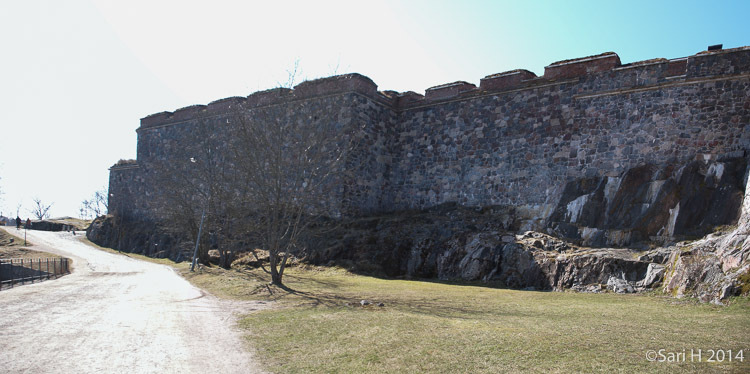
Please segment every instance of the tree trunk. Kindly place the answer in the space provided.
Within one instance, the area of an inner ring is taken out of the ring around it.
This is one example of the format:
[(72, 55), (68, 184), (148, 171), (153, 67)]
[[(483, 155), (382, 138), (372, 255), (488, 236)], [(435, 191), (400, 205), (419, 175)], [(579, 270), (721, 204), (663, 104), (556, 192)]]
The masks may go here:
[(219, 266), (225, 269), (229, 269), (229, 260), (228, 255), (227, 255), (225, 250), (221, 249), (219, 249), (219, 253), (220, 257)]
[(269, 253), (270, 267), (272, 279), (272, 284), (282, 286), (282, 276), (283, 274), (278, 271), (278, 253), (273, 253)]
[(279, 279), (280, 281), (283, 276), (284, 271), (288, 260), (289, 254), (288, 250), (284, 255), (279, 266), (279, 272), (278, 270), (279, 275)]

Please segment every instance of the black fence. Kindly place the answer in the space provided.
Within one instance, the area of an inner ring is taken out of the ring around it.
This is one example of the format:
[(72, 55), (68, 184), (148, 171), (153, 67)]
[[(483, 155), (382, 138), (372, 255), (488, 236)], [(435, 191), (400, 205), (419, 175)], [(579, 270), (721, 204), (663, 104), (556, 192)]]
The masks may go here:
[(16, 259), (0, 259), (0, 289), (8, 288), (28, 282), (40, 281), (58, 277), (70, 272), (69, 265), (69, 259), (65, 258), (38, 258), (34, 259), (26, 258), (20, 258)]

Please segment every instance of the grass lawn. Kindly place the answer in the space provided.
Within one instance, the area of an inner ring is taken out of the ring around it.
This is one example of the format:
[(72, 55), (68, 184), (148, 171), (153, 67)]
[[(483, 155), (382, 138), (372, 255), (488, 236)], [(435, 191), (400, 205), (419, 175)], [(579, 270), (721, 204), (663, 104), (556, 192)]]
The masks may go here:
[[(281, 373), (473, 373), (528, 372), (562, 373), (577, 372), (750, 372), (750, 300), (738, 297), (727, 308), (652, 295), (589, 294), (508, 290), (472, 285), (425, 281), (390, 280), (351, 274), (342, 269), (294, 267), (287, 270), (285, 282), (292, 292), (266, 286), (269, 277), (261, 270), (224, 270), (212, 268), (196, 274), (185, 274), (192, 282), (220, 296), (232, 298), (277, 300), (277, 308), (246, 315), (240, 323), (252, 333), (249, 337), (262, 361), (271, 371)], [(709, 349), (743, 351), (743, 362), (708, 363)], [(646, 352), (661, 350), (664, 355), (686, 352), (681, 363), (648, 362)], [(382, 302), (385, 306), (360, 306), (359, 301), (364, 299), (376, 304)], [(702, 349), (701, 362), (697, 362), (697, 349)], [(691, 348), (695, 353), (695, 362), (691, 362)]]
[(34, 245), (28, 241), (24, 246), (23, 230), (15, 231), (14, 228), (10, 230), (15, 234), (11, 234), (1, 229), (0, 230), (0, 258), (4, 259), (35, 258), (57, 258), (62, 257), (55, 254), (26, 248)]
[[(750, 299), (737, 297), (728, 308), (653, 295), (590, 294), (522, 291), (484, 287), (479, 285), (385, 279), (352, 274), (340, 268), (294, 267), (286, 269), (285, 282), (290, 291), (268, 286), (269, 276), (260, 269), (224, 269), (208, 267), (194, 273), (188, 271), (188, 262), (174, 265), (176, 269), (194, 284), (220, 297), (239, 299), (276, 300), (275, 308), (246, 315), (240, 321), (257, 356), (269, 371), (280, 373), (474, 373), (529, 372), (554, 373), (589, 372), (750, 372)], [(646, 358), (648, 350), (662, 351), (666, 358), (670, 352), (684, 354), (679, 362), (649, 362)], [(708, 362), (712, 350), (732, 350), (733, 362)], [(358, 302), (364, 299), (374, 303), (363, 308)], [(742, 363), (735, 355), (743, 350)], [(699, 348), (702, 362), (696, 362)], [(171, 261), (150, 259), (165, 264)], [(691, 348), (696, 353), (691, 363)]]

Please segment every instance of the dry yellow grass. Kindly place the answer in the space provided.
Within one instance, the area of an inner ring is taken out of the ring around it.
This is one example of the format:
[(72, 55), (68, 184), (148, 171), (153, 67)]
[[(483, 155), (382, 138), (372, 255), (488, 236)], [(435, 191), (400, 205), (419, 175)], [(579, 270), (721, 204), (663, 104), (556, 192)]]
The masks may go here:
[(0, 258), (4, 259), (33, 258), (57, 258), (62, 257), (55, 254), (40, 251), (28, 248), (33, 246), (33, 243), (28, 242), (24, 245), (23, 231), (19, 231), (21, 237), (9, 233), (0, 229)]
[[(423, 281), (389, 280), (348, 274), (342, 270), (310, 270), (292, 269), (286, 281), (294, 293), (278, 293), (274, 297), (284, 301), (282, 309), (264, 311), (246, 316), (241, 323), (252, 332), (251, 339), (271, 371), (290, 373), (340, 372), (345, 373), (398, 373), (409, 372), (432, 373), (566, 372), (693, 372), (750, 371), (749, 361), (728, 363), (685, 362), (681, 363), (650, 362), (645, 358), (648, 351), (680, 352), (684, 349), (723, 349), (737, 351), (750, 349), (750, 301), (740, 298), (727, 308), (649, 295), (590, 294), (522, 291)], [(384, 307), (370, 306), (362, 308), (358, 303), (362, 299), (385, 303)]]

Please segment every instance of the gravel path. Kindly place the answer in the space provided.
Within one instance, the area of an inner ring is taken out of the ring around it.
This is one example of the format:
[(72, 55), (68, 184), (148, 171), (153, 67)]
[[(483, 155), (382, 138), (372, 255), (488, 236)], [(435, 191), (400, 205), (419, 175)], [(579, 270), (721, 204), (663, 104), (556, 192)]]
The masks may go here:
[(239, 304), (221, 300), (204, 294), (168, 267), (97, 250), (77, 240), (71, 233), (28, 231), (29, 241), (35, 244), (34, 248), (59, 254), (73, 259), (74, 272), (61, 278), (0, 291), (0, 373), (258, 373), (262, 371), (252, 357), (235, 324), (235, 310), (246, 312), (263, 308), (263, 304), (250, 302)]

